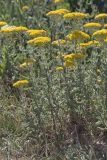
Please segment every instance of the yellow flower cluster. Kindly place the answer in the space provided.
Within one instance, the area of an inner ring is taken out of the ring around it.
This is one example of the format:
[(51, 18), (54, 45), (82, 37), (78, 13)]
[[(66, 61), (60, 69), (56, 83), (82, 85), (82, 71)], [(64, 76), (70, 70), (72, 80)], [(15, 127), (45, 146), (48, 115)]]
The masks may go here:
[(107, 44), (107, 36), (104, 40), (104, 42), (106, 42)]
[(70, 12), (69, 10), (65, 9), (59, 9), (57, 10), (51, 11), (46, 14), (46, 15), (50, 17), (53, 16), (59, 15), (63, 15)]
[(102, 13), (97, 15), (96, 14), (95, 19), (98, 19), (107, 18), (107, 14), (106, 13)]
[(2, 21), (0, 21), (0, 26), (4, 26), (8, 24), (7, 23)]
[(22, 9), (23, 12), (25, 12), (29, 10), (29, 6), (23, 6)]
[(98, 68), (97, 67), (96, 72), (98, 75), (101, 73), (101, 70)]
[(70, 12), (72, 13), (68, 13), (63, 16), (64, 18), (68, 20), (71, 19), (82, 19), (88, 16), (89, 15), (84, 13), (78, 12)]
[(63, 67), (59, 66), (58, 65), (55, 69), (57, 70), (55, 71), (63, 71), (65, 69)]
[(74, 60), (66, 60), (64, 63), (64, 67), (73, 67), (74, 65)]
[(68, 54), (63, 56), (64, 62), (64, 66), (67, 67), (73, 67), (74, 65), (74, 59), (82, 59), (86, 57), (84, 54), (78, 54), (70, 53), (72, 54)]
[(107, 29), (102, 29), (100, 30), (99, 30), (93, 33), (92, 37), (96, 38), (100, 40), (104, 40), (107, 36)]
[(99, 23), (89, 22), (91, 23), (87, 23), (83, 25), (85, 28), (97, 28), (101, 27), (101, 24)]
[(69, 60), (76, 59), (80, 59), (85, 58), (85, 55), (84, 54), (80, 54), (70, 53), (72, 54), (68, 54), (63, 56), (64, 60)]
[(0, 32), (5, 33), (16, 32), (18, 32), (23, 31), (21, 32), (26, 31), (29, 30), (25, 27), (21, 26), (17, 27), (13, 26), (14, 27), (9, 27), (1, 29)]
[(65, 1), (63, 0), (53, 0), (53, 1), (55, 4), (58, 3)]
[(56, 40), (52, 42), (52, 46), (53, 45), (59, 46), (65, 44), (67, 42), (63, 39), (58, 39), (60, 40)]
[(46, 33), (46, 31), (44, 30), (27, 30), (28, 35), (31, 36), (40, 36)]
[(107, 28), (107, 24), (104, 24), (104, 28)]
[(85, 43), (80, 43), (80, 47), (83, 48), (93, 45), (100, 45), (100, 42), (95, 40), (91, 41), (89, 41)]
[(31, 40), (27, 41), (27, 44), (31, 45), (35, 45), (46, 44), (51, 42), (51, 39), (48, 37), (38, 37), (36, 38), (35, 38)]
[(99, 85), (103, 84), (103, 81), (101, 79), (97, 79), (97, 84)]
[(18, 66), (20, 67), (18, 68), (23, 69), (33, 64), (35, 61), (34, 59), (28, 59), (23, 63)]
[(69, 34), (65, 37), (69, 40), (77, 40), (75, 41), (81, 40), (85, 40), (90, 38), (90, 36), (84, 32), (76, 30), (77, 31), (74, 31), (70, 34)]
[(20, 81), (15, 81), (17, 82), (13, 83), (13, 87), (17, 87), (16, 88), (20, 87), (29, 83), (29, 81), (27, 80), (18, 80)]

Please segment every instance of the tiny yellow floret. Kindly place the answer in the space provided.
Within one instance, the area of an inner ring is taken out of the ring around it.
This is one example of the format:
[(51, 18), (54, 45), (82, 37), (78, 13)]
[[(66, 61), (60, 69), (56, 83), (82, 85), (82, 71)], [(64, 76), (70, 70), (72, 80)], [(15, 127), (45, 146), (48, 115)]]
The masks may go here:
[(26, 61), (18, 66), (20, 67), (18, 68), (23, 69), (29, 66), (34, 65), (32, 64), (36, 61), (33, 59), (26, 59)]
[(55, 71), (63, 71), (65, 69), (63, 67), (59, 66), (58, 65), (55, 69), (57, 70)]
[(53, 45), (59, 46), (65, 44), (67, 42), (63, 39), (60, 39), (53, 41), (52, 44)]
[(74, 65), (74, 61), (72, 60), (67, 59), (69, 60), (65, 60), (64, 65), (64, 67), (73, 67)]
[(22, 9), (23, 12), (25, 12), (29, 10), (29, 6), (23, 6)]
[(101, 79), (97, 79), (97, 84), (99, 85), (103, 84), (103, 81)]
[(101, 72), (101, 71), (98, 67), (96, 70), (97, 75), (98, 74), (102, 73)]
[(20, 87), (29, 83), (29, 81), (27, 80), (18, 80), (20, 81), (15, 81), (17, 82), (13, 83), (13, 87), (17, 87), (16, 88)]

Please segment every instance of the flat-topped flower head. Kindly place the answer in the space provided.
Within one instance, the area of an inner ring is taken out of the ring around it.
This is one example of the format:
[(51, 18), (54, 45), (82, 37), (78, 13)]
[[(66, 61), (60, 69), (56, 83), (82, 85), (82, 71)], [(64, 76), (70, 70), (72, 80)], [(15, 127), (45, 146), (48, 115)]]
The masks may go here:
[(73, 60), (66, 60), (64, 63), (64, 67), (68, 67), (66, 68), (70, 67), (73, 67), (75, 63), (74, 62)]
[(29, 67), (29, 63), (23, 62), (25, 63), (20, 64), (19, 67), (21, 69), (23, 69), (27, 67), (28, 65)]
[(54, 69), (57, 71), (63, 71), (65, 69), (61, 66), (58, 66)]
[(92, 37), (93, 37), (100, 40), (104, 40), (107, 36), (107, 29), (101, 29), (103, 30), (99, 30), (93, 33)]
[(2, 27), (0, 31), (2, 33), (8, 33), (13, 32), (13, 28), (16, 26), (12, 26), (6, 25)]
[(52, 45), (58, 46), (63, 45), (67, 42), (63, 39), (59, 39), (54, 41), (53, 40)]
[(104, 24), (104, 28), (107, 28), (107, 24)]
[(63, 2), (65, 0), (53, 0), (53, 4), (54, 2), (55, 4)]
[(46, 14), (46, 15), (50, 17), (59, 15), (63, 15), (70, 12), (69, 10), (65, 9), (56, 9), (58, 10), (50, 11)]
[(87, 23), (83, 25), (83, 27), (88, 28), (100, 28), (101, 26), (101, 24), (99, 23), (89, 22), (91, 23)]
[(21, 64), (19, 66), (20, 69), (23, 69), (30, 66), (34, 64), (35, 61), (36, 63), (36, 60), (32, 59), (26, 59), (25, 62), (24, 62)]
[(98, 85), (102, 85), (103, 83), (102, 79), (98, 78), (96, 82), (97, 82)]
[(100, 45), (100, 42), (95, 40), (91, 41), (89, 41), (85, 43), (80, 43), (80, 47), (83, 48), (85, 48), (91, 46), (96, 46)]
[(101, 73), (101, 70), (98, 68), (97, 67), (96, 72), (98, 75)]
[(30, 82), (27, 80), (18, 80), (20, 81), (15, 81), (17, 82), (13, 83), (13, 87), (17, 88), (28, 84)]
[(107, 37), (106, 37), (103, 42), (105, 42), (107, 45)]
[(7, 25), (7, 23), (3, 21), (0, 21), (0, 27), (3, 26)]
[(26, 34), (27, 32), (29, 36), (40, 36), (45, 34), (47, 32), (44, 30), (39, 30), (41, 29), (35, 30), (37, 29), (30, 29), (32, 30), (27, 30)]
[(23, 6), (22, 9), (22, 11), (25, 12), (29, 10), (29, 6), (25, 5), (27, 6)]
[(63, 56), (64, 60), (71, 60), (78, 59), (82, 59), (86, 57), (85, 55), (81, 53), (82, 54), (78, 53), (80, 54), (70, 53), (72, 54), (68, 54)]
[(21, 26), (17, 26), (19, 27), (14, 27), (13, 30), (17, 32), (23, 31), (27, 31), (28, 29), (28, 28)]
[(90, 39), (90, 36), (86, 33), (81, 31), (75, 30), (77, 31), (74, 31), (70, 34), (69, 34), (66, 36), (67, 40), (71, 40), (78, 41), (83, 40)]
[(35, 38), (31, 40), (27, 41), (27, 44), (32, 45), (39, 45), (46, 44), (51, 42), (51, 39), (48, 37), (38, 37), (36, 38)]
[(96, 14), (95, 19), (102, 19), (107, 18), (107, 13), (102, 13), (97, 15)]
[(84, 59), (86, 56), (84, 54), (80, 53), (69, 53), (71, 54), (66, 54), (62, 56), (64, 61), (64, 67), (73, 67), (75, 63), (75, 60), (78, 59)]
[(15, 32), (20, 32), (23, 31), (21, 32), (26, 31), (28, 30), (26, 27), (20, 26), (19, 27), (13, 26), (12, 27), (10, 26), (6, 28), (2, 28), (0, 31), (0, 32), (4, 33)]
[(89, 15), (84, 13), (78, 12), (70, 12), (72, 13), (68, 13), (63, 16), (64, 18), (64, 19), (69, 20), (72, 19), (70, 20), (81, 19), (85, 18)]

